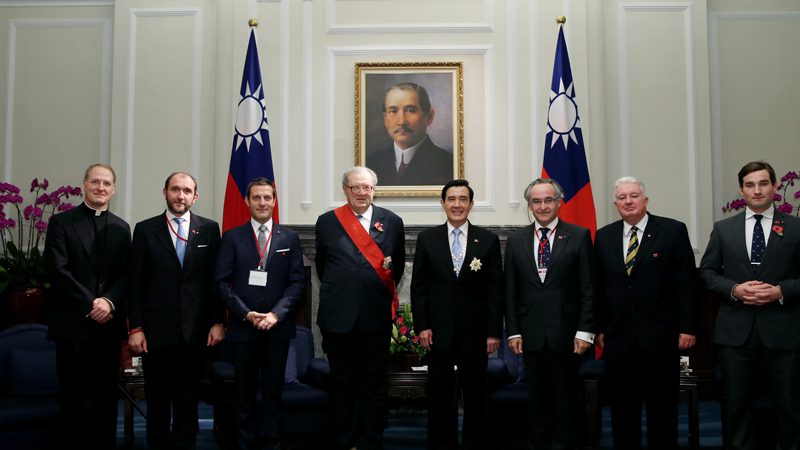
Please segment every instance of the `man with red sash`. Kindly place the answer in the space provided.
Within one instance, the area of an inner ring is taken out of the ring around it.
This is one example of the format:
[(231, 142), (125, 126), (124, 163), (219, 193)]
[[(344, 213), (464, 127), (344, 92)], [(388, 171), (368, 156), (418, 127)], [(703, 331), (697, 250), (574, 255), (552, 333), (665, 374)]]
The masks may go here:
[(401, 280), (405, 264), (404, 224), (401, 218), (392, 212), (371, 204), (378, 177), (372, 170), (364, 167), (353, 167), (343, 173), (342, 188), (348, 204), (321, 215), (316, 222), (316, 256), (315, 265), (321, 282), (317, 323), (323, 336), (322, 344), (331, 366), (339, 443), (343, 449), (357, 448), (361, 450), (382, 448), (382, 438), (384, 425), (385, 375), (388, 358), (392, 318), (397, 306), (396, 284)]

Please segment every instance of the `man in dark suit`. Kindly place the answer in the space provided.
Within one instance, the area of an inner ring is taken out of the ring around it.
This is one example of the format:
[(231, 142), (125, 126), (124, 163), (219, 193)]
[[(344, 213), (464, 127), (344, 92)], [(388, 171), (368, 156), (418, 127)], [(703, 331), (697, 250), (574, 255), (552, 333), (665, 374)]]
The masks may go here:
[(600, 324), (598, 342), (604, 349), (611, 392), (612, 430), (616, 449), (639, 449), (641, 444), (641, 421), (642, 403), (646, 406), (648, 448), (677, 449), (677, 407), (679, 384), (679, 351), (692, 347), (695, 342), (697, 314), (695, 261), (686, 226), (678, 221), (647, 213), (648, 200), (643, 182), (631, 177), (623, 177), (615, 182), (614, 203), (622, 219), (599, 229), (596, 235), (597, 283), (597, 309)]
[(317, 322), (323, 337), (323, 349), (329, 359), (334, 388), (334, 396), (340, 447), (347, 449), (354, 447), (363, 450), (382, 448), (382, 438), (385, 421), (385, 379), (393, 310), (397, 308), (395, 287), (402, 276), (405, 266), (404, 227), (402, 219), (390, 211), (372, 204), (374, 189), (378, 181), (374, 171), (364, 167), (353, 167), (343, 173), (342, 188), (347, 200), (346, 205), (319, 216), (316, 225), (316, 255), (315, 266), (321, 282)]
[(497, 349), (502, 333), (503, 289), (501, 251), (498, 236), (469, 222), (468, 215), (474, 204), (473, 200), (474, 192), (467, 181), (459, 179), (448, 182), (441, 191), (441, 205), (447, 217), (447, 223), (423, 231), (418, 235), (411, 284), (411, 302), (413, 310), (414, 327), (422, 345), (429, 350), (428, 390), (430, 403), (428, 418), (428, 449), (458, 449), (458, 415), (454, 366), (458, 366), (458, 376), (463, 393), (464, 409), (462, 449), (485, 449), (488, 445), (485, 434), (487, 391), (487, 355)]
[(84, 203), (73, 209), (53, 216), (49, 222), (46, 238), (44, 256), (51, 282), (50, 298), (49, 338), (55, 340), (63, 443), (82, 448), (114, 448), (116, 443), (117, 413), (117, 397), (116, 384), (120, 363), (120, 348), (126, 336), (125, 311), (125, 298), (128, 281), (128, 267), (130, 248), (130, 228), (126, 222), (108, 211), (109, 202), (115, 191), (116, 176), (111, 166), (104, 164), (93, 164), (87, 168), (84, 178)]
[[(224, 233), (214, 276), (217, 290), (227, 304), (229, 324), (227, 337), (237, 383), (236, 424), (238, 449), (277, 449), (280, 444), (280, 432), (281, 398), (290, 340), (295, 336), (294, 311), (304, 295), (305, 279), (300, 240), (295, 232), (274, 222), (272, 216), (275, 200), (275, 183), (265, 178), (257, 178), (248, 184), (245, 200), (251, 214), (251, 221)], [(256, 402), (259, 385), (261, 389), (261, 403)]]
[(738, 178), (741, 194), (748, 206), (744, 212), (716, 223), (700, 265), (700, 275), (707, 288), (716, 294), (719, 304), (715, 328), (715, 336), (726, 392), (729, 422), (727, 432), (733, 449), (756, 449), (757, 435), (754, 425), (756, 420), (754, 402), (758, 391), (764, 389), (774, 401), (777, 421), (778, 449), (800, 449), (800, 393), (798, 386), (800, 375), (800, 221), (791, 215), (782, 213), (774, 208), (773, 201), (777, 186), (774, 169), (766, 162), (749, 162), (739, 171)]
[(577, 397), (576, 387), (579, 358), (591, 345), (595, 337), (594, 296), (591, 235), (588, 229), (559, 220), (558, 213), (563, 197), (563, 189), (554, 179), (536, 179), (525, 188), (524, 196), (535, 219), (533, 224), (520, 229), (509, 237), (505, 252), (506, 308), (506, 322), (509, 348), (515, 353), (524, 355), (528, 394), (530, 422), (529, 449), (576, 449)]
[(131, 283), (129, 298), (129, 344), (133, 352), (144, 354), (144, 374), (147, 405), (147, 446), (156, 449), (194, 449), (198, 428), (198, 393), (206, 345), (215, 345), (223, 339), (224, 306), (213, 291), (213, 272), (220, 241), (218, 223), (189, 212), (198, 197), (196, 179), (186, 172), (174, 172), (167, 178), (163, 191), (167, 206), (166, 212), (138, 223), (135, 227), (132, 246)]
[(367, 156), (367, 165), (376, 172), (382, 186), (433, 185), (442, 185), (453, 177), (454, 158), (453, 154), (435, 145), (427, 134), (427, 129), (434, 120), (435, 111), (431, 106), (427, 91), (421, 86), (411, 82), (394, 85), (386, 91), (384, 101), (384, 124), (393, 142), (391, 146), (375, 151), (371, 151)]

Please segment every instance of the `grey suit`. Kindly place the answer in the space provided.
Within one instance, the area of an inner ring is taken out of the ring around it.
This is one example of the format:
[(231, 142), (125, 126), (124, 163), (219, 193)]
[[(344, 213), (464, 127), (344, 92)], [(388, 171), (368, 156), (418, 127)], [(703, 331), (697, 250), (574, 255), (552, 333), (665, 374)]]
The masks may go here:
[[(765, 254), (757, 270), (752, 269), (745, 241), (745, 212), (716, 223), (700, 265), (700, 275), (707, 288), (716, 294), (720, 302), (715, 327), (715, 341), (719, 346), (719, 356), (728, 397), (729, 430), (733, 448), (756, 448), (753, 401), (759, 384), (765, 384), (776, 404), (778, 424), (778, 437), (780, 448), (798, 448), (800, 444), (800, 391), (797, 384), (800, 379), (800, 219), (775, 211)], [(783, 303), (775, 302), (762, 306), (745, 305), (731, 296), (735, 284), (757, 280), (781, 287)]]

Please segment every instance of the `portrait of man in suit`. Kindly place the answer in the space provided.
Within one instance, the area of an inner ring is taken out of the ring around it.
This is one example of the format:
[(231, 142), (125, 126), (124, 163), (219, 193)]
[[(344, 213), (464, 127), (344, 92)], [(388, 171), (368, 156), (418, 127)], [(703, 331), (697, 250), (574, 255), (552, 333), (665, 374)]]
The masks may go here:
[(281, 399), (290, 341), (296, 334), (294, 313), (305, 292), (305, 277), (300, 240), (296, 232), (275, 222), (272, 216), (275, 205), (275, 183), (265, 178), (256, 178), (248, 184), (245, 200), (252, 218), (245, 223), (226, 232), (223, 236), (214, 276), (216, 290), (226, 304), (228, 313), (228, 332), (226, 337), (237, 384), (235, 414), (236, 444), (239, 449), (277, 449), (280, 445), (280, 433)]
[[(469, 222), (468, 217), (474, 203), (474, 192), (467, 180), (457, 179), (448, 182), (442, 189), (441, 204), (447, 218), (446, 223), (423, 231), (418, 234), (411, 285), (411, 300), (415, 330), (423, 346), (429, 350), (428, 375), (429, 410), (428, 415), (428, 449), (484, 449), (489, 447), (485, 431), (487, 392), (487, 355), (497, 350), (502, 334), (503, 288), (501, 252), (498, 236)], [(461, 385), (463, 400), (462, 446), (459, 448), (457, 392), (452, 386)], [(459, 384), (456, 382), (454, 366), (457, 366)]]
[(361, 450), (382, 448), (385, 415), (386, 375), (392, 319), (397, 307), (396, 285), (402, 277), (405, 266), (405, 245), (404, 224), (400, 217), (388, 210), (372, 204), (374, 189), (378, 182), (375, 172), (368, 168), (356, 166), (345, 171), (340, 182), (347, 201), (345, 205), (320, 215), (316, 223), (316, 254), (315, 265), (320, 281), (319, 302), (317, 320), (323, 339), (322, 346), (330, 363), (339, 444), (343, 449), (357, 448)]
[(697, 325), (696, 272), (694, 255), (685, 224), (673, 219), (657, 216), (647, 211), (648, 199), (643, 182), (633, 177), (622, 177), (615, 182), (614, 203), (622, 219), (598, 229), (596, 236), (597, 286), (598, 344), (603, 346), (611, 395), (612, 430), (615, 449), (640, 449), (642, 433), (642, 404), (646, 407), (648, 448), (677, 449), (678, 415), (677, 408), (680, 377), (679, 352), (695, 346)]
[(766, 162), (756, 161), (745, 164), (738, 173), (740, 193), (747, 205), (745, 211), (715, 224), (700, 265), (700, 276), (706, 287), (716, 295), (718, 303), (714, 340), (717, 345), (727, 401), (728, 426), (726, 430), (732, 449), (758, 449), (759, 433), (755, 426), (756, 419), (755, 399), (761, 390), (774, 402), (777, 423), (777, 448), (800, 449), (800, 396), (797, 389), (800, 376), (800, 246), (800, 220), (775, 208), (773, 203), (778, 183), (772, 166)]
[(63, 444), (84, 448), (116, 448), (117, 396), (116, 384), (120, 363), (120, 348), (126, 337), (126, 300), (131, 237), (129, 224), (107, 210), (115, 191), (116, 176), (112, 166), (97, 163), (87, 167), (83, 178), (84, 202), (74, 209), (57, 214), (50, 219), (46, 235), (44, 258), (50, 279), (48, 335), (56, 343), (56, 367), (59, 383), (59, 396)]
[(528, 391), (530, 427), (529, 432), (529, 448), (570, 449), (577, 448), (577, 372), (581, 356), (593, 343), (595, 335), (594, 293), (591, 238), (589, 229), (560, 220), (558, 214), (563, 200), (563, 190), (555, 180), (539, 178), (530, 183), (522, 193), (534, 218), (533, 223), (516, 231), (508, 237), (505, 255), (505, 315), (508, 338), (507, 345), (515, 354), (523, 354)]
[(454, 177), (454, 160), (453, 153), (438, 146), (433, 142), (427, 132), (436, 117), (436, 111), (432, 106), (427, 90), (421, 85), (411, 82), (402, 82), (389, 87), (384, 94), (382, 111), (385, 129), (392, 141), (391, 145), (381, 148), (367, 148), (366, 164), (375, 171), (382, 186), (437, 185), (442, 185)]
[(198, 198), (197, 183), (193, 176), (182, 171), (168, 175), (162, 192), (166, 202), (166, 211), (138, 223), (133, 234), (129, 304), (129, 345), (132, 351), (143, 355), (145, 394), (147, 405), (147, 442), (151, 449), (194, 449), (198, 430), (198, 397), (206, 347), (216, 345), (224, 338), (224, 306), (213, 290), (213, 273), (220, 242), (219, 224), (189, 211)]

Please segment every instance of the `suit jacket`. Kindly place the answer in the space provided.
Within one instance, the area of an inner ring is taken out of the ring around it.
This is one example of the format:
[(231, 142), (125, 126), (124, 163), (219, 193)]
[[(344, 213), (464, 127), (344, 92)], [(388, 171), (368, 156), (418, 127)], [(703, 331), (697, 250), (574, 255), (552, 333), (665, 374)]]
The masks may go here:
[[(800, 238), (800, 220), (792, 216), (775, 211), (766, 251), (758, 269), (754, 271), (751, 267), (745, 241), (745, 212), (715, 223), (706, 251), (700, 263), (700, 275), (706, 287), (717, 295), (719, 303), (715, 329), (715, 343), (731, 346), (738, 346), (744, 343), (755, 325), (766, 348), (784, 350), (800, 350)], [(757, 279), (781, 287), (785, 303), (774, 302), (764, 306), (749, 306), (731, 298), (731, 293), (735, 284)]]
[(214, 276), (216, 290), (227, 305), (229, 324), (227, 338), (235, 342), (255, 341), (263, 334), (245, 320), (247, 313), (253, 311), (264, 313), (272, 311), (280, 317), (280, 321), (266, 333), (267, 339), (291, 339), (296, 335), (295, 326), (292, 317), (297, 304), (302, 301), (305, 290), (305, 277), (300, 240), (296, 232), (274, 222), (266, 265), (267, 279), (266, 287), (249, 285), (250, 272), (257, 269), (260, 257), (255, 235), (249, 219), (245, 224), (227, 231), (223, 236)]
[[(116, 215), (106, 211), (105, 249), (101, 256), (94, 251), (95, 235), (92, 216), (94, 212), (83, 203), (71, 210), (51, 216), (46, 235), (44, 257), (51, 281), (48, 332), (50, 338), (77, 341), (84, 341), (99, 335), (122, 340), (126, 338), (125, 312), (131, 235), (129, 225)], [(91, 312), (93, 299), (104, 296), (113, 302), (115, 309), (112, 319), (101, 325), (86, 316)]]
[(379, 151), (371, 152), (367, 155), (367, 166), (376, 172), (380, 185), (387, 186), (398, 185), (402, 186), (409, 185), (443, 185), (453, 179), (453, 171), (454, 163), (453, 154), (435, 145), (428, 137), (417, 150), (412, 161), (408, 164), (404, 175), (401, 179), (397, 173), (394, 148), (392, 144)]
[(605, 333), (605, 348), (609, 351), (626, 352), (632, 350), (650, 351), (677, 350), (679, 333), (696, 334), (697, 325), (696, 274), (694, 257), (686, 226), (681, 222), (647, 213), (649, 217), (630, 276), (626, 272), (623, 253), (623, 221), (619, 220), (598, 230), (595, 241), (597, 265), (597, 294), (600, 323), (599, 333)]
[(506, 303), (506, 327), (509, 336), (522, 334), (524, 351), (539, 351), (544, 349), (546, 342), (552, 351), (573, 352), (576, 331), (596, 332), (591, 237), (588, 229), (560, 220), (551, 239), (552, 244), (551, 261), (544, 282), (539, 278), (537, 266), (537, 253), (534, 247), (535, 238), (533, 225), (522, 228), (510, 235), (507, 243), (505, 257)]
[(503, 292), (502, 266), (500, 246), (497, 235), (469, 223), (463, 264), (458, 276), (454, 271), (450, 247), (447, 223), (423, 231), (418, 235), (411, 284), (411, 302), (416, 333), (426, 329), (433, 329), (435, 351), (449, 351), (455, 341), (462, 349), (485, 349), (487, 336), (500, 338), (502, 334)]
[(223, 323), (224, 306), (213, 291), (213, 273), (220, 242), (219, 224), (192, 212), (183, 267), (179, 261), (172, 239), (170, 227), (167, 223), (166, 212), (156, 216), (138, 223), (134, 230), (132, 249), (131, 284), (129, 299), (129, 324), (131, 328), (142, 327), (149, 345), (174, 345), (183, 342), (203, 345), (206, 341), (209, 329), (213, 323)]
[[(378, 275), (347, 234), (332, 210), (321, 215), (316, 222), (316, 251), (315, 266), (321, 282), (320, 289), (317, 323), (321, 330), (336, 333), (345, 333), (355, 330), (367, 334), (377, 334), (387, 332), (391, 329), (391, 296)], [(405, 249), (404, 226), (401, 218), (388, 210), (374, 205), (369, 234), (386, 257), (391, 257), (391, 270), (395, 284), (399, 283), (405, 268)], [(376, 229), (376, 223), (381, 223), (383, 231)]]

